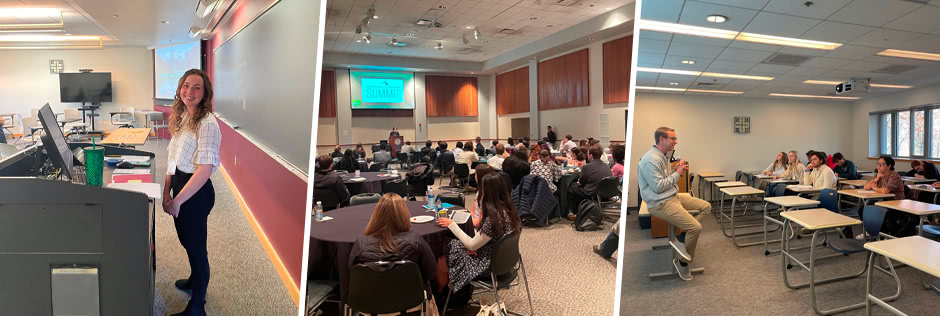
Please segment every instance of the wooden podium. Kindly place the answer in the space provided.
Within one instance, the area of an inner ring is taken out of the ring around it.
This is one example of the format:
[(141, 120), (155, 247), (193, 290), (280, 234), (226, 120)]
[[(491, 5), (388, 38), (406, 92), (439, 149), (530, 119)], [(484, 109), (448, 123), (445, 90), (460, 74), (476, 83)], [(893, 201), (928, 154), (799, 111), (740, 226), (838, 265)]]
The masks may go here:
[(396, 157), (396, 153), (400, 151), (401, 148), (404, 144), (404, 139), (402, 136), (398, 135), (396, 136), (390, 136), (388, 141), (390, 146), (390, 153), (392, 153), (393, 157)]
[[(667, 237), (668, 233), (667, 229), (669, 223), (654, 216), (650, 216), (650, 228), (652, 238), (656, 238)], [(688, 193), (690, 185), (689, 184), (689, 173), (687, 169), (681, 176), (677, 184), (679, 193)], [(669, 165), (675, 170), (675, 167), (678, 162), (673, 162)], [(676, 234), (678, 235), (681, 231), (676, 227)]]

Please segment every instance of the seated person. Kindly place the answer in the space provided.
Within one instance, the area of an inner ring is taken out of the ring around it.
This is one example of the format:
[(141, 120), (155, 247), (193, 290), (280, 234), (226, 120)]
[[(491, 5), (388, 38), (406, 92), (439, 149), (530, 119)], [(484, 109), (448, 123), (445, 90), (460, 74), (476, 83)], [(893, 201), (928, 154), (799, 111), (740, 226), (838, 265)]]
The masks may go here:
[(332, 172), (333, 160), (330, 156), (322, 155), (317, 159), (316, 172), (317, 173), (314, 179), (314, 189), (332, 191), (335, 195), (337, 200), (340, 204), (344, 204), (349, 199), (350, 194), (341, 177), (338, 175)]
[[(600, 183), (604, 178), (612, 176), (611, 170), (607, 165), (602, 162), (600, 158), (603, 154), (603, 150), (599, 145), (595, 145), (590, 150), (592, 161), (584, 165), (581, 171), (579, 180), (569, 187), (569, 200), (574, 204), (571, 204), (576, 211), (582, 200), (593, 196), (598, 190)], [(567, 215), (570, 220), (574, 221), (575, 215), (574, 213)]]
[(473, 148), (473, 144), (470, 142), (466, 142), (468, 143), (464, 143), (464, 147), (462, 152), (457, 157), (457, 164), (465, 164), (469, 166), (467, 167), (472, 167), (473, 162), (479, 161), (479, 157)]
[(562, 171), (560, 166), (556, 164), (552, 158), (551, 153), (547, 150), (543, 149), (538, 152), (539, 159), (531, 162), (531, 174), (538, 176), (546, 180), (550, 189), (554, 193), (557, 189), (556, 182), (559, 181), (562, 175)]
[(578, 144), (572, 140), (572, 135), (568, 134), (562, 139), (562, 141), (559, 149), (562, 154), (568, 154), (569, 151), (573, 148), (579, 147), (578, 146)]
[[(502, 175), (494, 172), (488, 174), (480, 179), (478, 200), (479, 208), (473, 213), (478, 213), (479, 219), (474, 214), (473, 221), (476, 227), (474, 237), (470, 237), (454, 222), (447, 218), (441, 218), (437, 220), (441, 227), (446, 227), (453, 233), (456, 238), (449, 241), (446, 259), (440, 259), (439, 266), (446, 262), (447, 272), (438, 269), (437, 283), (438, 289), (442, 289), (445, 285), (455, 292), (461, 290), (472, 280), (482, 275), (490, 268), (495, 242), (507, 236), (521, 232), (521, 221), (510, 197), (510, 193), (506, 189), (507, 185)], [(457, 307), (462, 302), (456, 302)]]
[(788, 164), (788, 159), (787, 154), (781, 152), (777, 154), (775, 159), (762, 173), (763, 175), (774, 176), (781, 176), (786, 171)]
[(567, 166), (573, 166), (579, 168), (583, 167), (587, 162), (587, 155), (584, 151), (583, 153), (580, 148), (574, 147), (569, 152), (569, 156), (567, 162)]
[(542, 149), (538, 144), (533, 144), (528, 148), (529, 152), (528, 158), (528, 162), (532, 163), (533, 162), (539, 160), (540, 155), (539, 154)]
[(411, 215), (403, 198), (393, 193), (387, 193), (380, 198), (362, 235), (357, 238), (349, 254), (349, 266), (351, 267), (357, 264), (381, 261), (390, 261), (407, 260), (415, 263), (420, 269), (423, 280), (429, 284), (436, 276), (437, 262), (431, 248), (425, 240), (417, 233), (410, 231), (411, 226), (410, 219)]
[(926, 161), (916, 160), (911, 161), (912, 170), (905, 173), (905, 176), (915, 177), (919, 178), (926, 179), (940, 180), (940, 175), (938, 175), (938, 170), (934, 164), (930, 162)]
[(511, 190), (517, 186), (525, 176), (530, 174), (531, 168), (527, 160), (528, 158), (528, 153), (524, 149), (514, 151), (512, 155), (503, 161), (501, 170), (509, 174), (512, 182), (510, 189)]
[(487, 149), (494, 152), (495, 152), (495, 148), (499, 143), (499, 141), (498, 140), (494, 140), (491, 142), (491, 146)]
[(456, 144), (455, 148), (452, 150), (455, 157), (459, 157), (462, 152), (463, 152), (464, 144), (463, 142), (459, 141)]
[(388, 151), (388, 145), (382, 142), (379, 146), (379, 150), (373, 154), (373, 162), (378, 163), (383, 165), (387, 165), (392, 158), (391, 154)]
[(487, 159), (487, 164), (494, 168), (498, 170), (502, 170), (502, 165), (505, 159), (505, 150), (503, 144), (499, 144), (497, 143), (494, 149), (495, 155)]
[(619, 244), (619, 234), (620, 218), (618, 221), (611, 226), (611, 230), (605, 239), (601, 244), (593, 246), (593, 251), (600, 256), (606, 260), (610, 259), (614, 251), (618, 250)]
[(331, 154), (330, 156), (333, 158), (340, 158), (344, 156), (340, 145), (336, 145), (334, 148), (334, 150)]
[(860, 178), (857, 173), (856, 165), (851, 161), (845, 159), (843, 155), (839, 152), (832, 155), (833, 162), (835, 163), (835, 167), (833, 170), (836, 176), (844, 178), (848, 180), (856, 180)]
[(619, 177), (622, 179), (624, 175), (624, 171), (625, 149), (625, 145), (615, 145), (612, 150), (612, 158), (615, 163), (611, 170), (612, 175)]
[[(904, 184), (898, 173), (894, 171), (895, 163), (894, 159), (889, 156), (881, 156), (876, 165), (877, 173), (874, 178), (864, 185), (864, 189), (873, 191), (884, 194), (894, 194), (894, 197), (887, 200), (900, 200), (905, 198), (904, 191)], [(896, 237), (903, 237), (897, 235), (900, 231), (899, 223), (903, 225), (909, 218), (898, 213), (904, 213), (902, 212), (888, 210), (881, 231)], [(848, 237), (852, 235), (851, 226), (845, 230)], [(864, 239), (867, 235), (861, 234), (855, 237), (858, 239)], [(864, 212), (859, 212), (859, 219), (863, 220)], [(916, 219), (912, 222), (916, 223)]]
[[(498, 170), (492, 167), (487, 164), (479, 164), (473, 170), (473, 176), (470, 177), (469, 182), (470, 186), (477, 188), (479, 182), (486, 174), (494, 172), (498, 172)], [(473, 205), (468, 209), (473, 213)]]
[(340, 161), (334, 165), (333, 170), (343, 170), (349, 172), (353, 172), (359, 168), (359, 164), (357, 159), (355, 157), (353, 150), (347, 149), (344, 153)]
[(441, 142), (439, 146), (440, 151), (437, 158), (437, 162), (439, 166), (448, 166), (451, 170), (456, 163), (456, 157), (452, 152), (447, 150), (448, 146), (447, 142)]
[(481, 143), (482, 139), (479, 136), (475, 138), (475, 149), (474, 149), (478, 156), (485, 156), (486, 154), (486, 150), (485, 146)]
[(401, 147), (399, 151), (405, 153), (409, 154), (410, 155), (414, 150), (414, 146), (413, 148), (410, 141), (405, 141), (404, 145)]
[(802, 163), (798, 158), (798, 152), (794, 150), (788, 153), (788, 166), (786, 170), (783, 174), (779, 176), (775, 176), (774, 179), (795, 180), (800, 180), (804, 172), (805, 167)]
[(823, 152), (813, 151), (809, 164), (804, 171), (800, 181), (800, 185), (809, 185), (815, 188), (826, 189), (836, 189), (837, 179), (831, 168), (830, 168), (825, 164), (826, 154)]
[(365, 159), (366, 157), (366, 152), (362, 144), (363, 143), (357, 143), (357, 144), (354, 150), (355, 158), (358, 159)]

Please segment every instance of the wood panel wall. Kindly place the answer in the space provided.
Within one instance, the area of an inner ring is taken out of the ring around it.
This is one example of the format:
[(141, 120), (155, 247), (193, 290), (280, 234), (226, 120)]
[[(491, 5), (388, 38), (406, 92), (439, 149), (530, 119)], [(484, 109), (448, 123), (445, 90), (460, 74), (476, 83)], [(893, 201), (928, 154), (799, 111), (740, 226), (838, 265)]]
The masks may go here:
[(590, 106), (589, 90), (589, 59), (588, 48), (538, 63), (538, 92), (539, 110), (548, 110), (586, 106)]
[(632, 45), (633, 42), (632, 35), (615, 40), (603, 44), (603, 104), (622, 103), (626, 103), (629, 99), (629, 87), (631, 71)]
[(516, 70), (497, 75), (496, 78), (496, 92), (497, 114), (500, 115), (516, 113), (524, 113), (529, 112), (529, 70), (527, 66)]
[(478, 116), (478, 89), (476, 77), (438, 76), (426, 75), (425, 80), (427, 117), (474, 117)]
[(331, 70), (323, 70), (321, 77), (320, 105), (319, 108), (319, 117), (324, 118), (333, 118), (337, 116), (337, 93), (335, 72)]

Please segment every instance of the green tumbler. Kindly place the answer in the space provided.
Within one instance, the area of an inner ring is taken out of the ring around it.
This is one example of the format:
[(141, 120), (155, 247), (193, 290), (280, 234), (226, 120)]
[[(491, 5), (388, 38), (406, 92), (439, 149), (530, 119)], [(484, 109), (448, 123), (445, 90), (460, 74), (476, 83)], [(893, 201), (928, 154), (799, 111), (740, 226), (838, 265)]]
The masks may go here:
[(99, 147), (95, 149), (89, 148), (84, 148), (84, 157), (86, 172), (86, 185), (102, 186), (103, 182), (104, 148)]

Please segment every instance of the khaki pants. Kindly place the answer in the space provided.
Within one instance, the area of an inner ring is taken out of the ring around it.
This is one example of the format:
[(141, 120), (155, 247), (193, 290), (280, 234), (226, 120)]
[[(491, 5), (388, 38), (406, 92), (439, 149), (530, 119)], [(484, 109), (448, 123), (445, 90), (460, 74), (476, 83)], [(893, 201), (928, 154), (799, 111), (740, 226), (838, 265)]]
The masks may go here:
[[(650, 215), (666, 221), (686, 233), (685, 240), (686, 250), (693, 259), (697, 242), (702, 226), (696, 218), (711, 212), (711, 204), (701, 199), (695, 198), (685, 194), (680, 194), (666, 200), (661, 204), (655, 207), (648, 208)], [(695, 217), (691, 216), (688, 210), (698, 210), (701, 212)]]

